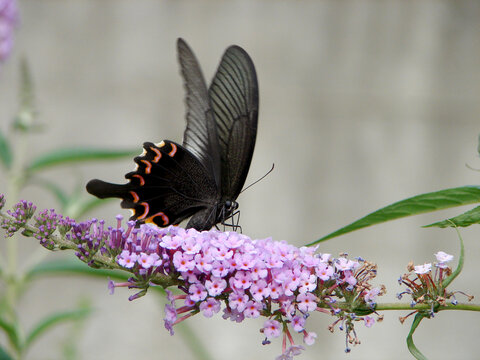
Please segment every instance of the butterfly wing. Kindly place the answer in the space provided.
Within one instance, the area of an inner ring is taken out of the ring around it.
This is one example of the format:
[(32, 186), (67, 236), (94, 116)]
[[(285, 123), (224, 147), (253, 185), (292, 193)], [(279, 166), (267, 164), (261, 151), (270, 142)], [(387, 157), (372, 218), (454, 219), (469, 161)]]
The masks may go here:
[[(117, 197), (122, 199), (121, 206), (133, 210), (132, 219), (136, 219), (163, 227), (172, 224), (176, 224), (200, 211), (212, 208), (215, 204), (218, 191), (214, 180), (205, 168), (191, 152), (182, 146), (173, 142), (166, 140), (158, 145), (148, 142), (144, 143), (144, 153), (134, 159), (137, 166), (136, 170), (125, 175), (129, 182), (121, 185), (109, 183), (96, 179), (90, 181), (87, 185), (87, 192), (100, 198)], [(200, 223), (196, 227), (204, 225)]]
[[(187, 126), (184, 132), (183, 146), (192, 152), (214, 178), (219, 189), (220, 187), (221, 172), (220, 161), (220, 155), (216, 125), (208, 94), (207, 87), (201, 69), (195, 56), (190, 48), (182, 38), (177, 39), (177, 49), (179, 62), (186, 92), (186, 96), (185, 101), (187, 110), (186, 115)], [(220, 192), (218, 196), (220, 199)]]
[(222, 200), (235, 200), (241, 191), (247, 176), (253, 153), (256, 139), (259, 101), (257, 76), (253, 62), (247, 53), (241, 48), (237, 46), (230, 46), (225, 52), (208, 91), (210, 101), (214, 114), (220, 152), (221, 176), (221, 184)]

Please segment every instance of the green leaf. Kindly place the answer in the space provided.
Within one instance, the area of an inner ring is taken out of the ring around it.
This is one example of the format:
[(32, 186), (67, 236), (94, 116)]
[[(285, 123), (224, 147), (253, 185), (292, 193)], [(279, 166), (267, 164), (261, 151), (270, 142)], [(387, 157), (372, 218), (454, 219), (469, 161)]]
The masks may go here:
[(359, 229), (408, 216), (431, 212), (452, 207), (470, 204), (480, 202), (480, 186), (462, 186), (464, 187), (452, 188), (419, 195), (405, 199), (387, 206), (376, 211), (311, 243), (307, 245), (313, 245), (331, 238), (345, 234)]
[(9, 340), (10, 344), (17, 350), (21, 350), (20, 337), (15, 326), (5, 320), (4, 318), (0, 317), (0, 329), (2, 329), (6, 335)]
[(139, 150), (110, 150), (100, 149), (78, 148), (67, 148), (63, 149), (57, 149), (49, 153), (40, 156), (33, 160), (27, 169), (29, 171), (35, 171), (42, 170), (49, 167), (84, 161), (92, 161), (116, 159), (124, 157), (132, 157), (138, 155)]
[(466, 227), (471, 225), (480, 223), (480, 205), (460, 215), (438, 222), (423, 226), (425, 227), (438, 227), (442, 228), (449, 227)]
[(406, 339), (407, 341), (407, 346), (411, 354), (418, 360), (428, 360), (418, 349), (415, 345), (413, 341), (413, 334), (418, 326), (425, 316), (421, 313), (417, 313), (412, 324), (410, 331)]
[(39, 322), (32, 330), (28, 335), (25, 344), (25, 348), (28, 348), (38, 337), (52, 328), (58, 325), (66, 322), (75, 321), (83, 319), (88, 316), (91, 312), (91, 308), (81, 308), (74, 310), (68, 311), (55, 313), (46, 317)]
[(13, 357), (8, 354), (5, 349), (1, 346), (0, 347), (0, 360), (13, 360)]
[(12, 163), (13, 159), (11, 148), (8, 140), (0, 130), (0, 160), (3, 164), (6, 169), (9, 169)]

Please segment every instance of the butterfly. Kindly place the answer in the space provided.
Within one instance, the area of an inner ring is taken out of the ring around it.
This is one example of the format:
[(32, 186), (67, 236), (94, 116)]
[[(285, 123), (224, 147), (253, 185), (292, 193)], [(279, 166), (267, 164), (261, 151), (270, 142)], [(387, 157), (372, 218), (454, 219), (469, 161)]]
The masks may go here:
[(236, 200), (242, 189), (248, 173), (256, 141), (259, 101), (257, 77), (253, 62), (245, 50), (235, 45), (228, 47), (223, 55), (209, 88), (208, 89), (197, 60), (191, 49), (183, 39), (179, 38), (177, 42), (178, 58), (186, 92), (186, 127), (181, 145), (173, 141), (165, 140), (157, 144), (148, 141), (143, 144), (143, 154), (134, 158), (136, 169), (124, 176), (129, 182), (125, 184), (114, 184), (96, 179), (89, 181), (86, 188), (89, 193), (100, 198), (118, 197), (122, 199), (121, 206), (132, 210), (133, 214), (131, 219), (146, 223), (153, 223), (161, 227), (178, 224), (189, 217), (187, 228), (194, 228), (200, 231), (207, 230), (220, 223), (225, 224), (225, 221), (234, 215), (238, 207)]

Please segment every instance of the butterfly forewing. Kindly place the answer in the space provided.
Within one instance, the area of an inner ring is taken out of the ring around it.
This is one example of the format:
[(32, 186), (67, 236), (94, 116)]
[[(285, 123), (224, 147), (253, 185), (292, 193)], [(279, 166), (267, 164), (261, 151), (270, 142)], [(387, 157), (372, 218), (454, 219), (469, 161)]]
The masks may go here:
[(183, 146), (192, 152), (211, 174), (220, 188), (220, 180), (221, 173), (220, 164), (220, 155), (218, 145), (217, 131), (208, 95), (207, 87), (202, 72), (194, 54), (187, 44), (180, 38), (177, 42), (178, 58), (186, 92), (185, 102), (186, 104), (186, 115), (187, 125), (184, 133)]
[(248, 54), (241, 48), (237, 46), (231, 46), (226, 51), (209, 88), (210, 103), (214, 112), (214, 117), (217, 127), (218, 141), (220, 149), (221, 167), (221, 185), (222, 199), (235, 200), (243, 186), (248, 172), (252, 157), (256, 138), (259, 101), (256, 72), (252, 61)]

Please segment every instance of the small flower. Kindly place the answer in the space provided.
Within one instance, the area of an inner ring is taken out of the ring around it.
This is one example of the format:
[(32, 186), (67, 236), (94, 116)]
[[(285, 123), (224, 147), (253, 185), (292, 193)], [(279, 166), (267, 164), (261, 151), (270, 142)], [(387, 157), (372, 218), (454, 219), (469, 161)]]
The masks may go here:
[(418, 265), (414, 266), (415, 272), (417, 274), (425, 274), (431, 271), (431, 263), (426, 263), (423, 265)]
[(207, 292), (205, 288), (202, 284), (198, 283), (190, 286), (189, 289), (190, 299), (195, 302), (196, 302), (204, 300), (207, 296)]
[(304, 340), (305, 344), (309, 345), (310, 346), (314, 344), (317, 337), (317, 334), (314, 332), (305, 332)]
[(212, 317), (216, 312), (217, 314), (220, 310), (220, 302), (217, 300), (213, 298), (208, 298), (208, 299), (200, 304), (200, 309), (205, 317)]
[(310, 293), (306, 293), (304, 294), (300, 294), (296, 297), (298, 309), (304, 312), (309, 312), (313, 311), (317, 308), (316, 297), (314, 294)]
[(275, 338), (281, 335), (281, 323), (275, 320), (268, 320), (264, 322), (264, 325), (262, 330), (266, 337), (269, 339)]
[(364, 319), (365, 326), (369, 328), (372, 327), (375, 322), (374, 318), (369, 316), (365, 316)]
[(442, 251), (440, 251), (433, 255), (435, 255), (438, 261), (444, 263), (449, 262), (454, 259), (452, 258), (455, 256), (451, 255), (450, 255)]
[(138, 257), (138, 255), (127, 250), (123, 250), (121, 254), (119, 256), (117, 260), (117, 263), (121, 266), (127, 268), (132, 268), (134, 267)]

